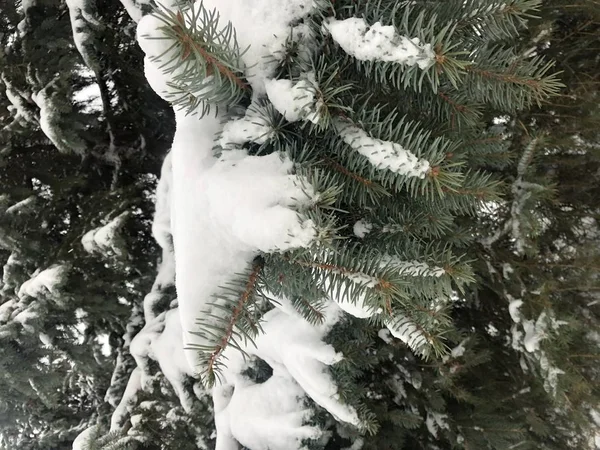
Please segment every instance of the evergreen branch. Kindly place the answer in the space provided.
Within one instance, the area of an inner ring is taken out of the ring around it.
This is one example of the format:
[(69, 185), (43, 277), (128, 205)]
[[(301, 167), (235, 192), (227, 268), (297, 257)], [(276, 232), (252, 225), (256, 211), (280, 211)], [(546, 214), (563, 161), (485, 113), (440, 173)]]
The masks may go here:
[(207, 370), (208, 374), (212, 374), (215, 372), (216, 362), (231, 341), (234, 330), (238, 321), (253, 293), (255, 291), (260, 272), (263, 266), (262, 262), (258, 261), (253, 264), (252, 270), (248, 279), (244, 290), (239, 297), (239, 299), (232, 311), (222, 337), (208, 357), (207, 362)]
[(167, 8), (159, 8), (154, 11), (155, 16), (165, 25), (160, 28), (163, 34), (162, 39), (168, 40), (171, 45), (165, 52), (153, 59), (160, 64), (165, 76), (169, 78), (169, 91), (165, 94), (171, 98), (172, 105), (185, 109), (188, 114), (207, 114), (210, 110), (211, 104), (215, 106), (221, 103), (234, 105), (249, 94), (248, 84), (242, 79), (243, 67), (241, 57), (244, 52), (240, 50), (236, 37), (235, 31), (230, 23), (223, 27), (219, 26), (219, 16), (216, 10), (207, 11), (201, 2), (185, 10), (172, 11)]
[(330, 158), (325, 158), (324, 161), (330, 166), (347, 177), (355, 181), (356, 181), (375, 193), (380, 193), (384, 195), (390, 195), (383, 187), (376, 183), (372, 180), (365, 178), (356, 173), (349, 170), (341, 164)]
[(213, 74), (211, 67), (215, 66), (220, 73), (235, 84), (241, 89), (248, 90), (249, 86), (246, 82), (225, 64), (213, 55), (203, 46), (207, 45), (203, 42), (196, 42), (193, 36), (189, 34), (186, 29), (186, 23), (183, 15), (181, 11), (177, 11), (176, 16), (177, 24), (172, 27), (182, 46), (182, 51), (181, 58), (183, 62), (190, 56), (193, 50), (199, 53), (209, 67), (206, 74), (209, 76)]

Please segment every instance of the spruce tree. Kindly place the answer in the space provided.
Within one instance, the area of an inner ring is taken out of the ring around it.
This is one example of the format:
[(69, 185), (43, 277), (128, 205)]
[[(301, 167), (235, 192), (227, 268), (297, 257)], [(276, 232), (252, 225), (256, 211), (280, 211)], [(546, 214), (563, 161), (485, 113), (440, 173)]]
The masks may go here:
[[(2, 79), (11, 114), (0, 135), (6, 183), (0, 202), (0, 251), (4, 259), (0, 329), (4, 372), (0, 381), (1, 407), (13, 417), (2, 422), (2, 445), (7, 448), (66, 448), (76, 435), (74, 450), (105, 448), (253, 450), (325, 449), (592, 449), (597, 446), (598, 408), (598, 199), (597, 13), (591, 0), (572, 5), (557, 0), (333, 1), (213, 0), (151, 4), (123, 0), (123, 4), (67, 0), (6, 9)], [(73, 90), (91, 83), (98, 85), (100, 108), (91, 112), (73, 97)], [(40, 33), (47, 28), (70, 46), (41, 44)], [(108, 336), (109, 352), (102, 355), (98, 336)], [(173, 107), (176, 123), (174, 138), (170, 112), (163, 100)]]
[[(512, 258), (496, 256), (492, 248), (506, 239), (516, 258), (532, 255), (535, 220), (544, 219), (528, 209), (551, 196), (546, 184), (529, 178), (530, 159), (544, 138), (534, 122), (524, 136), (517, 128), (528, 109), (539, 107), (563, 87), (548, 61), (530, 47), (541, 40), (520, 34), (539, 9), (539, 2), (517, 1), (507, 5), (497, 2), (416, 3), (394, 2), (324, 3), (291, 15), (288, 37), (266, 41), (243, 22), (244, 6), (236, 3), (229, 9), (207, 4), (164, 6), (140, 24), (139, 40), (146, 53), (146, 73), (154, 89), (175, 106), (179, 128), (172, 155), (172, 225), (180, 319), (191, 348), (188, 358), (205, 384), (213, 387), (218, 449), (249, 448), (493, 448), (589, 445), (590, 419), (580, 423), (587, 434), (573, 437), (573, 417), (547, 409), (560, 403), (558, 359), (544, 348), (565, 324), (550, 308), (531, 318), (520, 311), (523, 301), (510, 296)], [(238, 178), (257, 161), (272, 165), (276, 154), (293, 164), (292, 178), (302, 189), (271, 199), (298, 214), (296, 224), (273, 212), (267, 228), (274, 234), (286, 226), (289, 239), (265, 239), (250, 218), (237, 229), (236, 212), (247, 201), (232, 182), (220, 184), (237, 202), (212, 206), (232, 199), (200, 190), (196, 202), (213, 221), (206, 223), (199, 214), (188, 226), (178, 178), (193, 173), (193, 159), (186, 146), (192, 141), (203, 147), (213, 142), (215, 159), (201, 176), (219, 183), (218, 172), (234, 159)], [(211, 287), (211, 269), (194, 256), (194, 249), (228, 250), (247, 263), (231, 260), (230, 274)], [(232, 228), (234, 244), (195, 244), (195, 239), (219, 239), (215, 224)], [(268, 398), (269, 389), (307, 397), (304, 408)], [(497, 264), (507, 273), (496, 287), (488, 277)], [(268, 433), (260, 420), (280, 420), (279, 431)], [(254, 256), (238, 252), (234, 242), (254, 248)], [(277, 413), (301, 414), (305, 421), (277, 417)], [(273, 340), (299, 360), (272, 349)], [(332, 304), (346, 313), (332, 319)], [(565, 431), (550, 435), (551, 425)], [(201, 233), (191, 231), (194, 222)]]

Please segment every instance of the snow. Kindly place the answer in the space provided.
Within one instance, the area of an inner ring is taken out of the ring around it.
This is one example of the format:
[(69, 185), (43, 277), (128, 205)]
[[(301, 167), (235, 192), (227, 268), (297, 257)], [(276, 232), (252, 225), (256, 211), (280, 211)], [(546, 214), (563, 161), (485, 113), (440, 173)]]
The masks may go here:
[(464, 340), (457, 346), (451, 350), (451, 357), (454, 358), (462, 357), (464, 354), (466, 350), (465, 346), (466, 340)]
[(398, 258), (387, 255), (384, 255), (381, 259), (382, 263), (382, 267), (387, 267), (392, 268), (400, 274), (404, 276), (425, 277), (434, 277), (438, 278), (444, 275), (446, 272), (443, 268), (435, 266), (431, 266), (425, 263), (417, 261), (403, 261)]
[(499, 331), (494, 325), (494, 324), (490, 322), (486, 327), (486, 331), (489, 335), (493, 337), (498, 336), (499, 332)]
[(249, 356), (257, 356), (269, 364), (273, 370), (273, 374), (265, 383), (255, 383), (242, 375), (246, 365), (243, 355), (231, 346), (225, 352), (224, 358), (227, 362), (220, 385), (216, 387), (213, 395), (215, 406), (217, 433), (217, 450), (237, 449), (235, 441), (254, 450), (285, 450), (298, 447), (302, 439), (319, 437), (318, 430), (303, 424), (311, 415), (303, 400), (307, 396), (331, 413), (338, 420), (358, 426), (360, 422), (355, 409), (341, 402), (335, 385), (326, 367), (337, 362), (343, 357), (321, 340), (340, 317), (340, 310), (331, 302), (326, 306), (324, 323), (315, 327), (304, 320), (287, 299), (277, 298), (274, 309), (265, 314), (262, 325), (264, 332), (255, 338), (256, 347), (250, 343), (242, 348)]
[(83, 112), (87, 113), (100, 112), (103, 110), (99, 85), (95, 82), (93, 82), (73, 93), (73, 100), (84, 105)]
[(39, 312), (35, 310), (38, 309), (36, 303), (33, 304), (12, 317), (12, 320), (21, 324), (26, 332), (31, 333), (35, 331), (33, 326), (28, 322), (35, 321), (39, 316)]
[(417, 65), (421, 69), (426, 70), (435, 63), (435, 55), (430, 44), (422, 44), (418, 38), (410, 38), (396, 34), (394, 26), (385, 26), (378, 22), (370, 26), (362, 18), (349, 18), (344, 20), (329, 19), (324, 25), (325, 29), (330, 33), (332, 37), (345, 52), (359, 60), (392, 62), (409, 66)]
[(284, 79), (277, 80), (271, 79), (265, 81), (265, 86), (268, 98), (279, 112), (290, 122), (295, 122), (302, 119), (317, 123), (319, 120), (318, 103), (315, 99), (315, 94), (318, 89), (313, 71), (303, 75), (303, 79), (295, 83), (290, 80)]
[[(146, 0), (120, 0), (132, 20), (139, 23), (143, 16), (143, 12), (142, 5), (148, 5), (151, 3)], [(165, 4), (162, 1), (161, 4)]]
[[(111, 356), (112, 352), (111, 347), (109, 340), (109, 335), (105, 333), (97, 335), (96, 340), (101, 347), (101, 352), (104, 356), (108, 357)], [(41, 334), (40, 337), (41, 339)]]
[(110, 431), (116, 431), (120, 429), (125, 419), (131, 405), (135, 403), (138, 393), (141, 389), (141, 369), (137, 366), (131, 374), (121, 401), (113, 413), (111, 420), (111, 424)]
[[(544, 351), (540, 347), (540, 342), (549, 336), (548, 331), (549, 326), (556, 330), (567, 322), (556, 319), (550, 309), (543, 310), (536, 320), (529, 319), (525, 319), (519, 309), (523, 304), (522, 300), (516, 300), (508, 294), (505, 294), (510, 301), (509, 308), (509, 312), (514, 323), (511, 329), (511, 338), (509, 341), (513, 349), (517, 351), (522, 352), (530, 358), (538, 362), (540, 372), (544, 380), (544, 387), (547, 392), (555, 396), (557, 392), (558, 376), (565, 372), (552, 365)], [(525, 359), (521, 358), (520, 362), (522, 370), (526, 373), (529, 369)], [(522, 332), (519, 328), (519, 324), (522, 325)]]
[[(34, 115), (30, 113), (26, 106), (27, 96), (18, 91), (15, 86), (14, 86), (3, 73), (1, 79), (5, 87), (5, 94), (12, 106), (8, 107), (14, 111), (13, 121), (16, 122), (24, 121), (32, 123), (37, 123)], [(3, 128), (5, 129), (9, 129), (10, 123)]]
[(212, 156), (212, 145), (219, 123), (218, 118), (207, 116), (200, 120), (178, 114), (178, 123), (171, 156), (173, 174), (171, 223), (173, 227), (178, 294), (183, 328), (192, 332), (196, 327), (196, 320), (202, 312), (209, 312), (207, 304), (218, 290), (233, 274), (242, 272), (259, 251), (273, 251), (308, 245), (315, 236), (314, 225), (310, 220), (301, 220), (291, 207), (298, 199), (307, 198), (302, 189), (303, 181), (288, 172), (293, 168), (291, 162), (275, 154), (262, 157), (250, 156), (243, 150), (233, 150), (224, 154), (218, 160)]
[(46, 136), (55, 146), (60, 151), (66, 153), (70, 152), (72, 150), (81, 150), (78, 148), (72, 148), (71, 143), (67, 141), (61, 130), (57, 121), (60, 114), (53, 104), (49, 92), (52, 83), (49, 83), (47, 86), (32, 95), (32, 99), (39, 108), (40, 110), (40, 115), (39, 124), (41, 129)]
[(547, 326), (545, 320), (545, 313), (542, 313), (536, 322), (532, 320), (523, 320), (523, 327), (525, 334), (523, 341), (523, 345), (528, 352), (532, 353), (539, 349), (539, 345), (540, 341), (546, 337), (545, 331)]
[(353, 232), (356, 236), (360, 238), (364, 238), (367, 234), (371, 232), (373, 228), (373, 224), (368, 222), (364, 220), (359, 220), (354, 224), (353, 228)]
[(18, 297), (22, 300), (25, 296), (36, 297), (50, 294), (52, 296), (57, 293), (58, 290), (64, 282), (66, 277), (67, 267), (63, 265), (54, 265), (49, 268), (42, 271), (36, 271), (33, 276), (22, 284), (18, 292)]
[(262, 144), (266, 142), (273, 136), (274, 132), (272, 127), (264, 117), (268, 114), (266, 108), (256, 105), (252, 105), (247, 109), (244, 117), (227, 122), (224, 127), (219, 140), (219, 145), (224, 149), (240, 148), (241, 145), (247, 142)]
[[(301, 215), (317, 195), (305, 179), (295, 174), (293, 164), (285, 155), (274, 153), (264, 156), (249, 155), (241, 146), (247, 142), (264, 143), (271, 137), (271, 126), (256, 113), (266, 96), (287, 121), (303, 120), (318, 121), (319, 101), (315, 99), (317, 88), (313, 72), (305, 73), (293, 80), (274, 80), (273, 76), (286, 41), (290, 35), (309, 37), (308, 27), (299, 21), (314, 9), (313, 0), (276, 1), (204, 0), (204, 7), (209, 10), (217, 6), (222, 27), (230, 21), (235, 29), (240, 48), (250, 47), (242, 56), (246, 76), (253, 89), (252, 106), (241, 116), (225, 122), (224, 106), (200, 118), (176, 110), (176, 131), (171, 151), (164, 163), (162, 177), (157, 189), (156, 210), (153, 232), (164, 252), (155, 284), (144, 300), (145, 327), (131, 342), (131, 351), (138, 366), (130, 378), (126, 392), (112, 419), (113, 428), (121, 427), (131, 400), (146, 386), (148, 358), (156, 360), (186, 408), (191, 400), (182, 386), (186, 377), (197, 378), (200, 371), (198, 351), (183, 351), (184, 347), (209, 344), (206, 337), (189, 333), (199, 331), (198, 319), (222, 314), (221, 287), (248, 269), (258, 254), (310, 247), (316, 238), (315, 224)], [(357, 426), (361, 425), (356, 410), (342, 402), (328, 368), (343, 357), (322, 340), (344, 310), (366, 317), (381, 313), (359, 302), (353, 305), (330, 301), (326, 303), (324, 323), (316, 326), (307, 323), (285, 298), (276, 298), (272, 309), (262, 317), (262, 332), (251, 342), (238, 342), (248, 356), (262, 359), (273, 369), (272, 376), (260, 384), (244, 375), (249, 361), (233, 346), (226, 347), (222, 355), (223, 369), (213, 393), (218, 450), (237, 450), (239, 443), (254, 450), (286, 450), (300, 447), (302, 440), (321, 437), (319, 430), (305, 423), (312, 413), (305, 402), (310, 399), (331, 413), (337, 420)], [(338, 128), (348, 144), (369, 158), (377, 167), (390, 169), (404, 175), (424, 177), (430, 165), (397, 144), (374, 139), (358, 128), (344, 124)], [(138, 24), (138, 40), (145, 53), (145, 73), (150, 84), (159, 95), (168, 98), (173, 88), (156, 58), (171, 46), (167, 40), (161, 40), (160, 20), (146, 15)], [(389, 332), (413, 346), (421, 342), (420, 333), (408, 318), (398, 317), (388, 324)], [(393, 261), (402, 273), (409, 276), (441, 276), (440, 270), (418, 263)], [(155, 312), (163, 288), (175, 279), (178, 306), (167, 311)], [(374, 279), (364, 274), (341, 274), (356, 283), (374, 287)], [(376, 145), (382, 154), (378, 156), (370, 145)]]
[(359, 153), (364, 156), (378, 169), (386, 169), (408, 177), (413, 177), (424, 178), (430, 167), (429, 162), (419, 158), (411, 152), (395, 142), (385, 141), (370, 136), (362, 129), (353, 125), (346, 121), (337, 119), (335, 123), (339, 134), (346, 144)]
[(378, 330), (378, 337), (383, 340), (386, 344), (392, 344), (393, 342), (393, 340), (390, 335), (390, 331), (386, 328), (385, 328)]
[(558, 382), (558, 376), (565, 373), (565, 372), (558, 368), (551, 365), (545, 353), (541, 351), (540, 363), (540, 367), (542, 375), (544, 378), (544, 387), (547, 392), (552, 394), (552, 395), (556, 396), (557, 392)]
[[(251, 156), (244, 150), (227, 150), (217, 159), (212, 151), (217, 135), (222, 131), (221, 115), (207, 115), (201, 119), (176, 111), (177, 128), (171, 152), (172, 175), (171, 198), (172, 202), (171, 223), (173, 229), (176, 269), (176, 282), (181, 318), (184, 332), (197, 330), (196, 320), (200, 315), (213, 313), (215, 308), (207, 306), (220, 289), (234, 274), (244, 272), (259, 251), (267, 252), (308, 246), (316, 235), (313, 222), (299, 218), (296, 208), (307, 202), (310, 188), (306, 181), (291, 173), (294, 165), (285, 157), (275, 153), (265, 156)], [(152, 57), (160, 54), (167, 42), (150, 38), (158, 33), (153, 28), (161, 25), (157, 18), (146, 16), (140, 22), (138, 33), (140, 44), (146, 53), (146, 75), (156, 92), (164, 95), (168, 80)], [(202, 338), (186, 333), (186, 344), (204, 344)], [(195, 358), (191, 356), (190, 364), (195, 367)], [(287, 10), (281, 6), (276, 10)]]
[(125, 211), (111, 220), (105, 225), (89, 231), (82, 237), (81, 242), (85, 250), (90, 254), (97, 253), (120, 256), (124, 256), (123, 246), (119, 234), (121, 229), (130, 215), (129, 211)]
[(15, 304), (14, 300), (8, 300), (0, 306), (0, 322), (4, 322), (5, 323), (9, 320), (11, 316), (13, 311), (17, 308), (17, 304)]
[(339, 297), (334, 298), (337, 305), (345, 312), (357, 318), (370, 318), (378, 312), (377, 309), (365, 304), (364, 299), (364, 294), (351, 299), (341, 288), (338, 292)]
[[(488, 248), (502, 237), (508, 234), (511, 236), (514, 246), (515, 252), (519, 255), (524, 254), (527, 245), (526, 238), (526, 232), (521, 221), (524, 207), (534, 192), (546, 190), (546, 188), (536, 183), (524, 181), (527, 169), (531, 161), (533, 153), (538, 141), (537, 139), (532, 139), (526, 147), (517, 165), (517, 176), (511, 187), (513, 198), (510, 208), (510, 218), (490, 236), (480, 239), (481, 244), (485, 247)], [(503, 271), (505, 277), (511, 272)]]
[(29, 209), (33, 206), (36, 201), (36, 196), (32, 195), (18, 202), (6, 209), (5, 214), (19, 214)]
[(397, 313), (394, 318), (388, 322), (386, 324), (392, 335), (403, 342), (416, 353), (421, 354), (425, 351), (425, 347), (429, 344), (427, 337), (419, 327), (412, 321), (408, 318)]
[(29, 31), (28, 16), (27, 12), (29, 8), (30, 8), (36, 4), (36, 0), (21, 0), (21, 11), (24, 17), (17, 25), (17, 28), (21, 37), (22, 37)]
[(177, 309), (173, 309), (165, 313), (163, 331), (153, 339), (150, 345), (152, 356), (160, 365), (161, 371), (171, 384), (179, 398), (183, 408), (186, 412), (190, 412), (193, 404), (193, 400), (188, 392), (183, 386), (185, 374), (190, 377), (194, 374), (189, 365), (185, 354), (183, 340), (183, 335), (179, 318), (179, 313)]
[[(429, 342), (426, 335), (417, 324), (402, 314), (396, 313), (393, 317), (385, 319), (385, 325), (392, 336), (403, 341), (407, 345), (416, 353), (424, 353)], [(331, 298), (343, 311), (355, 317), (364, 319), (372, 317), (382, 312), (381, 307), (374, 307), (366, 303), (366, 295), (363, 291), (355, 293), (351, 296), (347, 295), (346, 291), (352, 288), (348, 286), (342, 285), (336, 291), (336, 295)], [(399, 275), (421, 277), (440, 277), (445, 273), (444, 269), (416, 261), (403, 261), (395, 257), (385, 255), (380, 258), (380, 264), (381, 268), (394, 269)], [(350, 280), (357, 285), (369, 288), (373, 288), (379, 283), (378, 279), (363, 273), (351, 273), (339, 271), (339, 275)], [(323, 282), (325, 291), (329, 290), (326, 278)]]
[(510, 297), (509, 299), (510, 301), (508, 309), (509, 309), (509, 313), (513, 322), (518, 323), (519, 323), (521, 319), (521, 315), (520, 308), (522, 306), (523, 302), (522, 300)]
[(307, 26), (301, 23), (303, 18), (310, 14), (315, 8), (315, 0), (288, 0), (284, 2), (277, 0), (262, 0), (258, 1), (236, 0), (203, 0), (204, 7), (208, 10), (217, 9), (220, 15), (220, 24), (231, 22), (236, 31), (237, 40), (241, 49), (248, 49), (241, 57), (245, 66), (246, 77), (251, 85), (255, 95), (259, 95), (265, 92), (264, 82), (272, 77), (280, 61), (284, 56), (285, 43), (291, 35), (296, 38), (300, 35), (306, 35), (310, 33)]
[(86, 0), (66, 0), (66, 2), (69, 12), (74, 42), (77, 49), (87, 66), (91, 69), (95, 69), (98, 65), (96, 61), (88, 51), (88, 42), (93, 36), (89, 33), (91, 24), (97, 26), (101, 24), (86, 11), (87, 7)]
[(96, 431), (96, 426), (91, 427), (86, 429), (79, 434), (74, 441), (72, 447), (73, 450), (87, 450), (88, 448), (90, 439), (94, 436)]
[(450, 429), (447, 421), (448, 415), (435, 412), (428, 412), (425, 423), (429, 432), (436, 438), (438, 437), (438, 433), (440, 429)]

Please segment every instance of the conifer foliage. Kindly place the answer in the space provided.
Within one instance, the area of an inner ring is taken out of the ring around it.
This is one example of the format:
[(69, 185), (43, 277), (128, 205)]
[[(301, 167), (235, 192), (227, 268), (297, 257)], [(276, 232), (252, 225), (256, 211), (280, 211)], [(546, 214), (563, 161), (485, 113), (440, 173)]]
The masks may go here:
[[(29, 422), (17, 405), (20, 398), (35, 398), (40, 422), (57, 403), (79, 401), (84, 415), (66, 418), (74, 449), (160, 448), (233, 450), (350, 449), (593, 449), (600, 443), (598, 385), (598, 216), (597, 56), (587, 53), (597, 42), (597, 15), (584, 2), (571, 9), (554, 0), (448, 0), (444, 1), (362, 0), (212, 0), (148, 4), (122, 0), (137, 29), (147, 83), (174, 110), (176, 126), (169, 154), (161, 145), (171, 128), (152, 129), (157, 114), (168, 119), (169, 113), (142, 81), (129, 85), (113, 71), (124, 69), (120, 60), (103, 56), (101, 5), (68, 0), (71, 48), (62, 61), (79, 57), (97, 82), (101, 105), (91, 127), (68, 127), (67, 115), (81, 118), (63, 76), (34, 69), (26, 35), (36, 31), (30, 5), (22, 4), (13, 47), (29, 71), (20, 79), (18, 66), (7, 65), (2, 78), (12, 112), (3, 156), (19, 155), (23, 127), (39, 130), (31, 141), (99, 167), (103, 190), (75, 202), (65, 233), (55, 226), (58, 251), (46, 259), (32, 218), (39, 201), (55, 210), (76, 191), (37, 181), (29, 197), (15, 190), (1, 199), (0, 246), (7, 255), (0, 308), (2, 364), (17, 370), (0, 385), (3, 405), (19, 412), (18, 423), (8, 426), (3, 446), (33, 438), (41, 425)], [(112, 351), (87, 363), (71, 333), (85, 323), (86, 345), (100, 334), (110, 334)], [(147, 220), (153, 179), (137, 156), (151, 165), (162, 151), (165, 156), (155, 194), (154, 222)], [(87, 289), (113, 296), (131, 312), (103, 310), (95, 296), (87, 304), (81, 297)], [(70, 377), (62, 392), (52, 372), (53, 363)], [(127, 277), (126, 289), (107, 288), (104, 278)], [(52, 314), (67, 324), (48, 337)], [(95, 209), (107, 212), (91, 222), (80, 218)], [(146, 113), (133, 113), (126, 98), (140, 103)], [(14, 231), (21, 224), (35, 239), (23, 239)], [(25, 370), (18, 361), (21, 353), (37, 368)], [(83, 372), (68, 369), (69, 360), (82, 364)], [(68, 74), (80, 80), (72, 62)]]

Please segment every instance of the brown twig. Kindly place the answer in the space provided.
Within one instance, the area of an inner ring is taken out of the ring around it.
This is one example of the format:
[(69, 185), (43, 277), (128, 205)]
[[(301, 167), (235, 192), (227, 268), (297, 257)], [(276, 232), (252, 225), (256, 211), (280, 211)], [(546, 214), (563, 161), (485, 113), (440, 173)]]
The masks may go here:
[(257, 262), (254, 265), (247, 282), (244, 290), (233, 310), (231, 317), (227, 325), (224, 336), (221, 339), (219, 343), (209, 357), (208, 362), (208, 368), (209, 374), (213, 372), (216, 361), (227, 346), (231, 338), (235, 326), (245, 306), (255, 289), (259, 274), (262, 267), (261, 263)]

